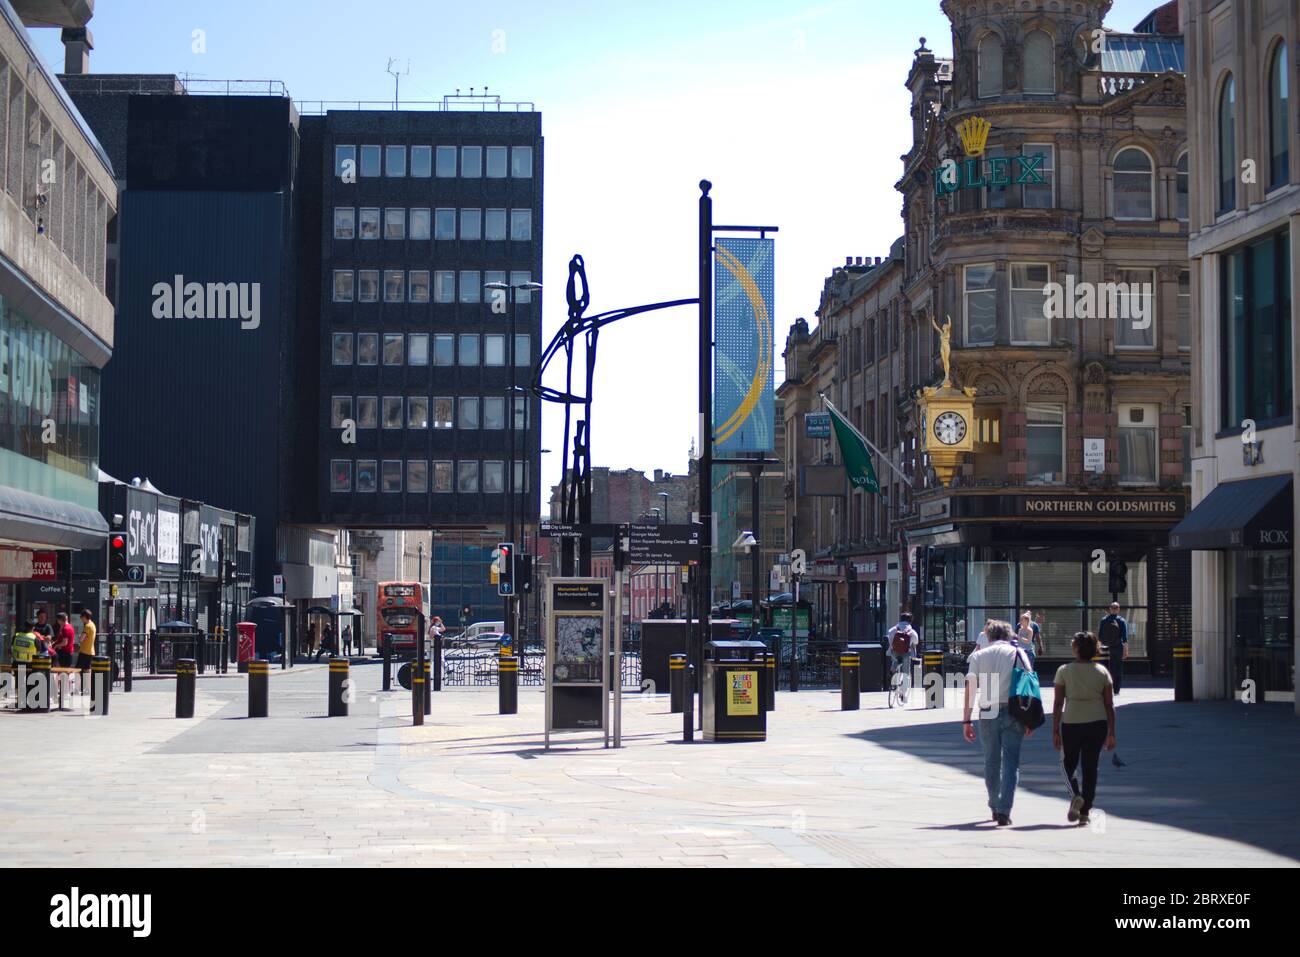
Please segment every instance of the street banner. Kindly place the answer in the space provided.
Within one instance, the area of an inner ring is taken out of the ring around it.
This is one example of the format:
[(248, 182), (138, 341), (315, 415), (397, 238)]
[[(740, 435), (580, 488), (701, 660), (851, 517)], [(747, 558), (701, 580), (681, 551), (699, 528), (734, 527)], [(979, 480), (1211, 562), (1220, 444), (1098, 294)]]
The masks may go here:
[(827, 408), (831, 416), (833, 426), (849, 480), (855, 488), (869, 492), (880, 494), (880, 488), (865, 437), (827, 400)]
[(713, 437), (715, 451), (723, 454), (773, 451), (775, 447), (774, 336), (774, 241), (767, 239), (717, 238), (715, 245), (715, 331)]

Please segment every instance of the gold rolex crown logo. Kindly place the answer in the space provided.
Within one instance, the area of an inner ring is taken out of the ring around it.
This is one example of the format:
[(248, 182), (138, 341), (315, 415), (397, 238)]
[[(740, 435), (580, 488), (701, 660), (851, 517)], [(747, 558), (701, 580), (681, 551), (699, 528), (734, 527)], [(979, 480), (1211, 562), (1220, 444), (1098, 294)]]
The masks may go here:
[(989, 134), (991, 130), (991, 123), (981, 117), (969, 117), (958, 125), (957, 129), (964, 149), (969, 157), (978, 157), (984, 154)]

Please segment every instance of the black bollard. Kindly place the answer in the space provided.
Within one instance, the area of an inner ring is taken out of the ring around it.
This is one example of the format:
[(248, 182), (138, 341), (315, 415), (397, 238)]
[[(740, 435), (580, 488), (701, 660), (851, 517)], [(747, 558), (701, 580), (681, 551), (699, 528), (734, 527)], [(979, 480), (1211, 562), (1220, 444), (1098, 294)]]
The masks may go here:
[(31, 661), (21, 688), (23, 695), (22, 710), (43, 713), (50, 712), (50, 698), (51, 660), (48, 656), (36, 656)]
[(519, 667), (519, 657), (511, 656), (498, 659), (499, 713), (503, 715), (517, 714)]
[(687, 656), (683, 654), (674, 654), (669, 656), (668, 666), (669, 672), (670, 713), (675, 714), (681, 713), (683, 709), (684, 687), (686, 674)]
[(133, 657), (134, 645), (132, 637), (128, 636), (124, 644), (125, 652), (123, 662), (123, 676), (124, 692), (129, 694), (132, 690), (133, 672)]
[(840, 655), (841, 677), (841, 711), (855, 711), (860, 709), (860, 656), (855, 653), (845, 653)]
[(692, 743), (694, 739), (694, 724), (695, 720), (694, 707), (694, 697), (695, 665), (688, 665), (685, 671), (685, 679), (683, 691), (683, 743)]
[[(943, 709), (945, 705), (944, 664), (944, 653), (940, 651), (925, 651), (923, 655), (922, 689), (925, 693), (925, 709)], [(912, 664), (910, 658), (901, 666), (911, 671)]]
[(422, 671), (412, 668), (411, 681), (413, 726), (422, 726), (425, 722), (424, 701), (425, 697), (424, 686), (425, 679)]
[(264, 718), (269, 716), (269, 661), (256, 659), (249, 662), (248, 673), (248, 685), (249, 695), (248, 718)]
[(435, 635), (433, 643), (433, 665), (432, 692), (441, 692), (442, 674), (443, 640), (441, 631)]
[(331, 717), (340, 716), (348, 716), (349, 710), (348, 699), (349, 661), (345, 659), (334, 659), (329, 662), (328, 671), (328, 698), (327, 715)]
[(194, 717), (197, 666), (193, 659), (179, 659), (176, 663), (176, 689), (175, 716), (179, 719), (188, 719)]
[(426, 716), (431, 715), (432, 668), (431, 661), (427, 658), (423, 660), (422, 668), (424, 679), (424, 713)]
[(769, 651), (764, 657), (763, 668), (763, 675), (767, 677), (767, 683), (764, 687), (763, 709), (767, 711), (776, 711), (776, 651)]
[(105, 716), (109, 715), (109, 704), (112, 682), (112, 659), (104, 656), (97, 656), (91, 659), (91, 713), (96, 715)]
[(1193, 689), (1192, 646), (1190, 642), (1182, 642), (1174, 645), (1173, 652), (1173, 662), (1175, 693), (1175, 702), (1189, 702), (1193, 700)]
[(383, 638), (383, 665), (382, 690), (385, 692), (391, 691), (391, 683), (392, 679), (391, 666), (392, 662), (391, 653), (391, 642)]

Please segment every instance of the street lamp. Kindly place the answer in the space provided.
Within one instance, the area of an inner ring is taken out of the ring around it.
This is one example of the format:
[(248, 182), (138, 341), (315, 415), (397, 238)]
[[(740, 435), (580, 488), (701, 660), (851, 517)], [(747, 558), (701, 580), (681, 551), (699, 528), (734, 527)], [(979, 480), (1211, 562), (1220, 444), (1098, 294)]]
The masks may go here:
[[(507, 520), (507, 541), (515, 543), (515, 479), (517, 442), (516, 438), (517, 392), (515, 377), (516, 371), (516, 330), (517, 296), (520, 291), (533, 292), (542, 290), (542, 284), (530, 281), (522, 283), (493, 282), (485, 284), (484, 288), (505, 294), (507, 300), (509, 328), (507, 357), (509, 386), (507, 391), (508, 449), (506, 476)], [(515, 606), (512, 600), (515, 596), (505, 596), (504, 601), (504, 620), (507, 631), (516, 640), (515, 648), (523, 648), (519, 640), (517, 625), (511, 613)]]
[(759, 543), (755, 537), (752, 530), (744, 530), (733, 545), (733, 550), (748, 553), (751, 557), (753, 572), (753, 586), (751, 590), (751, 627), (752, 637), (757, 638), (760, 619), (760, 602), (758, 592), (758, 568), (757, 564), (760, 558)]
[[(658, 495), (663, 501), (663, 520), (664, 524), (669, 524), (668, 512), (670, 495), (666, 492), (659, 492)], [(666, 581), (664, 585), (666, 601), (672, 597), (671, 585)], [(656, 566), (656, 576), (657, 580), (663, 577), (663, 569), (668, 566)]]

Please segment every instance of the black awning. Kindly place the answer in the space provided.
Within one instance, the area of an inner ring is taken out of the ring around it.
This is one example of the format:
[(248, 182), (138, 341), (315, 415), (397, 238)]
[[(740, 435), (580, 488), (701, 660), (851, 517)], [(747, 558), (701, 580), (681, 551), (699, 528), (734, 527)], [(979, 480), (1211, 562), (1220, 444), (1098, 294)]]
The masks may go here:
[(1169, 540), (1171, 549), (1209, 551), (1266, 548), (1291, 548), (1293, 539), (1293, 477), (1289, 474), (1220, 484), (1170, 533)]

